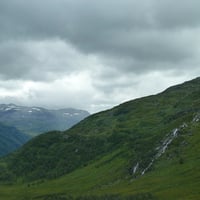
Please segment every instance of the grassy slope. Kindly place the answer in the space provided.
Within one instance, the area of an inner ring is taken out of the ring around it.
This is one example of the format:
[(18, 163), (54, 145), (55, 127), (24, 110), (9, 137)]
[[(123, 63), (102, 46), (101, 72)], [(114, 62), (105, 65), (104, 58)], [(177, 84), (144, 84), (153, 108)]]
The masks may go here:
[[(112, 141), (115, 147), (109, 151), (97, 154), (90, 160), (85, 160), (85, 162), (70, 173), (54, 180), (45, 180), (44, 182), (22, 183), (16, 184), (12, 186), (0, 186), (0, 195), (4, 200), (29, 199), (43, 195), (60, 193), (76, 195), (91, 194), (99, 195), (117, 193), (124, 195), (150, 192), (160, 199), (200, 199), (200, 195), (199, 191), (200, 185), (200, 174), (199, 170), (200, 158), (200, 127), (199, 123), (191, 123), (189, 127), (172, 143), (167, 151), (153, 166), (150, 172), (141, 177), (134, 179), (128, 174), (128, 166), (135, 163), (139, 158), (143, 168), (151, 159), (151, 155), (155, 151), (151, 151), (168, 132), (185, 122), (189, 123), (200, 108), (200, 101), (199, 96), (200, 92), (199, 85), (199, 80), (172, 88), (159, 95), (141, 99), (126, 103), (109, 111), (94, 115), (85, 120), (63, 135), (71, 135), (69, 134), (81, 135), (87, 138), (92, 138), (95, 134), (97, 138), (105, 137), (106, 141), (103, 145), (108, 145)], [(42, 200), (43, 198), (37, 198)]]
[[(16, 186), (1, 186), (0, 191), (1, 197), (6, 200), (16, 200), (28, 198), (41, 196), (49, 194), (62, 193), (66, 195), (72, 194), (73, 195), (92, 194), (99, 195), (117, 193), (125, 195), (150, 192), (159, 199), (165, 200), (172, 199), (179, 199), (184, 200), (193, 199), (195, 200), (200, 198), (200, 194), (199, 190), (200, 184), (200, 155), (200, 124), (192, 126), (192, 135), (184, 134), (182, 136), (187, 145), (183, 146), (180, 145), (176, 146), (176, 141), (170, 145), (170, 147), (160, 160), (156, 162), (152, 170), (145, 175), (137, 179), (132, 179), (129, 177), (124, 177), (124, 171), (122, 170), (127, 161), (123, 157), (123, 153), (119, 156), (114, 156), (120, 152), (116, 151), (85, 167), (77, 170), (56, 180), (41, 182), (33, 182), (28, 188), (28, 184), (24, 184)], [(183, 159), (183, 163), (180, 164), (179, 158), (176, 154), (178, 150)], [(173, 155), (170, 159), (166, 157), (169, 154)]]
[(25, 143), (30, 139), (30, 137), (24, 134), (18, 130), (14, 127), (8, 126), (1, 123), (0, 124), (0, 156), (3, 156), (15, 150), (21, 146)]

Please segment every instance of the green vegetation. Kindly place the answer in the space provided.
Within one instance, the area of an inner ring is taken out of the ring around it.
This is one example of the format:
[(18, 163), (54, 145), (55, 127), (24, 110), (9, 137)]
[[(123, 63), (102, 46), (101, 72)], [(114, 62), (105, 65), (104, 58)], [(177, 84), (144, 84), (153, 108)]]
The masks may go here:
[[(189, 200), (187, 199), (200, 199), (200, 169), (199, 171), (200, 162), (200, 78), (188, 82), (168, 89), (160, 94), (131, 101), (118, 106), (110, 110), (93, 115), (84, 120), (66, 132), (51, 132), (38, 136), (29, 142), (22, 148), (13, 154), (1, 160), (0, 169), (0, 197), (5, 200), (15, 200), (36, 199), (40, 200), (69, 199), (79, 200), (99, 199), (97, 200), (112, 199), (122, 200), (133, 199), (160, 199), (164, 200), (173, 199)], [(144, 175), (140, 174), (145, 171)], [(168, 143), (167, 148), (164, 147)]]
[(7, 154), (15, 150), (21, 146), (25, 143), (27, 142), (30, 137), (24, 134), (18, 130), (14, 127), (8, 126), (1, 123), (0, 124), (0, 156), (2, 156)]
[(77, 197), (69, 196), (67, 197), (62, 194), (56, 194), (41, 196), (37, 197), (38, 200), (154, 200), (154, 198), (151, 194), (147, 193), (148, 194), (140, 194), (128, 196), (113, 195), (95, 196), (89, 195), (91, 196), (81, 196)]

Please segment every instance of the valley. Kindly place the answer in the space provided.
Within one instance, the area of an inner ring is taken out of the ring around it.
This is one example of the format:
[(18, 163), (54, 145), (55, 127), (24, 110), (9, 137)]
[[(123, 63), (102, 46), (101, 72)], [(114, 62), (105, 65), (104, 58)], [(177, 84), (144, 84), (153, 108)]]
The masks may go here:
[(20, 106), (13, 104), (0, 104), (0, 156), (2, 156), (12, 152), (20, 147), (33, 137), (34, 137), (42, 133), (54, 130), (60, 130), (60, 131), (68, 129), (89, 115), (87, 111), (69, 108), (67, 109), (49, 110), (44, 108), (38, 107), (32, 107)]

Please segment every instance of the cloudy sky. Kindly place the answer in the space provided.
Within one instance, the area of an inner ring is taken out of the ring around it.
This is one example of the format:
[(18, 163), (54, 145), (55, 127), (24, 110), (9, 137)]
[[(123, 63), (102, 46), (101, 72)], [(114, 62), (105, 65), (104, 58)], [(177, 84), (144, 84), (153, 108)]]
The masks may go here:
[(95, 112), (109, 108), (128, 100), (147, 95), (158, 93), (167, 87), (196, 77), (200, 75), (200, 0), (194, 0), (100, 0), (0, 0), (0, 103), (15, 103), (21, 105), (28, 105), (43, 106), (49, 108), (73, 107)]

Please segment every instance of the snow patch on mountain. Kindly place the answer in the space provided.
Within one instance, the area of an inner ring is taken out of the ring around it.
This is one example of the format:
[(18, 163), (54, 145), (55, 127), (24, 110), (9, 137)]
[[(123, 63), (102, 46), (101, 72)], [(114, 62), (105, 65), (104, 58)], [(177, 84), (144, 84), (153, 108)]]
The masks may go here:
[(41, 109), (33, 107), (32, 110), (37, 111), (41, 111)]
[(184, 125), (182, 125), (178, 128), (176, 128), (169, 134), (170, 135), (166, 137), (162, 143), (162, 145), (156, 148), (157, 152), (157, 153), (153, 158), (146, 168), (142, 171), (141, 175), (144, 175), (150, 168), (153, 164), (156, 159), (157, 159), (163, 155), (166, 151), (168, 147), (177, 136), (178, 136), (180, 129), (181, 128), (185, 127), (186, 124), (184, 122)]
[(139, 167), (139, 162), (137, 162), (137, 164), (133, 167), (132, 172), (133, 175), (136, 173)]
[[(185, 123), (183, 123), (179, 128), (175, 128), (164, 140), (162, 143), (162, 145), (156, 148), (157, 152), (156, 154), (146, 168), (142, 171), (141, 175), (144, 175), (150, 168), (153, 164), (155, 160), (156, 160), (160, 157), (165, 153), (169, 146), (173, 141), (173, 140), (179, 136), (180, 130), (182, 130), (188, 127), (189, 126)], [(197, 113), (192, 120), (193, 124), (194, 123), (200, 122), (200, 113)], [(136, 173), (136, 171), (133, 172)]]
[(193, 122), (199, 122), (200, 120), (200, 113), (196, 114), (194, 118), (193, 117)]
[[(145, 168), (141, 170), (139, 167), (139, 162), (138, 162), (133, 166), (132, 171), (132, 175), (134, 175), (138, 172), (142, 175), (143, 175), (151, 168), (155, 161), (156, 160), (162, 156), (165, 153), (169, 146), (173, 141), (173, 140), (179, 136), (180, 130), (184, 130), (183, 129), (188, 127), (189, 126), (185, 123), (178, 127), (180, 128), (175, 128), (170, 134), (166, 135), (165, 139), (163, 140), (161, 145), (155, 148), (155, 149), (157, 152), (153, 158), (152, 158), (150, 162)], [(196, 117), (192, 120), (195, 121), (199, 121), (200, 117), (194, 116)], [(200, 116), (199, 114), (198, 116)]]

